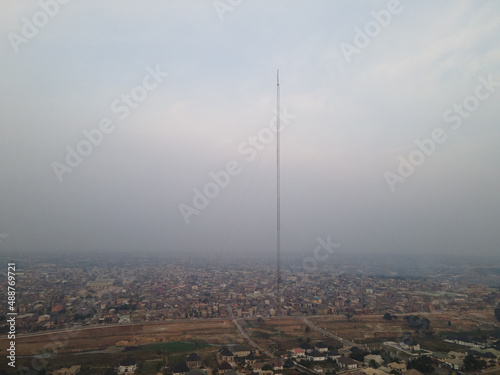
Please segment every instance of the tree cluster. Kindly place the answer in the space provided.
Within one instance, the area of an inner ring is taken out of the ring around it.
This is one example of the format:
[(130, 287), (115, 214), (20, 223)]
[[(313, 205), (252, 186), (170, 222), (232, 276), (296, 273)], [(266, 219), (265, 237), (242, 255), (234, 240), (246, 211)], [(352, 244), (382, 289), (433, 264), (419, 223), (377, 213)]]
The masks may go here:
[(408, 325), (416, 330), (417, 332), (422, 333), (429, 329), (430, 327), (430, 320), (426, 318), (420, 319), (420, 317), (416, 315), (409, 315), (411, 316), (406, 316), (404, 319), (408, 321)]
[(426, 356), (422, 356), (415, 359), (411, 360), (408, 361), (407, 369), (414, 369), (423, 373), (431, 373), (434, 371), (434, 367), (432, 365), (432, 359)]
[(464, 368), (466, 371), (479, 370), (486, 368), (486, 363), (484, 360), (480, 360), (476, 359), (473, 355), (469, 354), (465, 358), (463, 362)]
[(397, 319), (397, 316), (395, 315), (391, 315), (391, 314), (387, 312), (387, 313), (384, 314), (383, 319), (387, 320), (389, 321), (393, 319)]
[(350, 358), (362, 362), (364, 361), (364, 357), (370, 353), (361, 349), (357, 347), (353, 347), (349, 350), (351, 350)]

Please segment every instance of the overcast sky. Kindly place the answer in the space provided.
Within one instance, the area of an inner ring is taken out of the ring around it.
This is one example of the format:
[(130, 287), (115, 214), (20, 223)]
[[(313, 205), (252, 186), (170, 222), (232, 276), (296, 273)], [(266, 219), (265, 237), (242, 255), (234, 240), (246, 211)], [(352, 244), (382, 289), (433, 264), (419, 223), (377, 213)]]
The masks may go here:
[[(293, 1), (289, 0), (111, 1), (24, 2), (3, 0), (0, 15), (0, 193), (0, 249), (14, 251), (143, 251), (223, 253), (275, 252), (276, 157), (273, 130), (276, 102), (276, 68), (280, 71), (282, 119), (281, 158), (282, 253), (313, 254), (318, 237), (339, 243), (342, 253), (417, 253), (498, 255), (500, 240), (500, 122), (500, 3), (496, 1)], [(213, 184), (217, 173), (221, 187)], [(200, 198), (196, 191), (213, 196)]]

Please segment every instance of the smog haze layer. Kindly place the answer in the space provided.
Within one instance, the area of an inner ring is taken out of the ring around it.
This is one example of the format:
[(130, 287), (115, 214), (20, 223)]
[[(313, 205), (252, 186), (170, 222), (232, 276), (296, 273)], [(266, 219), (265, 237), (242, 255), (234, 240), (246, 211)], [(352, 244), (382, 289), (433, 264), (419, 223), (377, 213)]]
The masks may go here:
[(1, 22), (0, 129), (0, 247), (3, 253), (132, 253), (201, 254), (205, 256), (274, 254), (276, 244), (276, 68), (280, 69), (281, 107), (281, 233), (283, 254), (312, 256), (320, 240), (334, 242), (336, 254), (382, 254), (492, 257), (498, 255), (500, 211), (499, 101), (500, 97), (500, 4), (493, 1), (394, 2), (266, 1), (168, 1), (103, 3), (96, 1), (62, 3), (55, 0), (29, 4), (7, 0), (0, 15)]

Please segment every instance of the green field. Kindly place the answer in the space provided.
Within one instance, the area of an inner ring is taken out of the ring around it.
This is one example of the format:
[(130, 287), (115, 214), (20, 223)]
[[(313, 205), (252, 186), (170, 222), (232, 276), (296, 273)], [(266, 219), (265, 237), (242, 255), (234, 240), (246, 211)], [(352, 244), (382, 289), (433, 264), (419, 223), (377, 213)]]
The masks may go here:
[[(175, 354), (172, 358), (181, 361), (187, 354), (210, 346), (208, 343), (201, 341), (190, 342), (174, 341), (175, 342), (157, 343), (153, 343), (139, 346), (119, 347), (113, 347), (119, 351), (99, 352), (101, 353), (61, 354), (53, 357), (44, 362), (37, 360), (33, 361), (31, 357), (27, 358), (20, 358), (18, 363), (30, 367), (34, 365), (39, 371), (43, 365), (47, 373), (60, 368), (64, 367), (68, 368), (74, 365), (82, 365), (80, 375), (97, 375), (104, 374), (106, 370), (117, 365), (122, 360), (128, 357), (134, 358), (139, 363), (142, 374), (155, 374), (162, 364), (166, 361), (166, 357)], [(14, 371), (5, 374), (18, 374)]]

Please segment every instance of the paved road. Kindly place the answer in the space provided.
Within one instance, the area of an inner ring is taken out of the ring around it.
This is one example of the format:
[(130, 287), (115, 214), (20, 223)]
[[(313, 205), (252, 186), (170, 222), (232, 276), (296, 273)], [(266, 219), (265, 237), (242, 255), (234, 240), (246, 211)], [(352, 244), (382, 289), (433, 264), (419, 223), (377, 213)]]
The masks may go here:
[(313, 369), (306, 368), (308, 367), (303, 366), (296, 361), (294, 361), (294, 362), (295, 367), (294, 365), (292, 368), (294, 367), (298, 369), (299, 368), (307, 372), (314, 374), (316, 374), (317, 373), (312, 370)]
[[(196, 318), (194, 319), (167, 319), (159, 321), (154, 321), (134, 322), (124, 323), (102, 324), (94, 324), (86, 326), (82, 326), (69, 328), (53, 329), (47, 331), (28, 333), (22, 333), (18, 335), (16, 333), (16, 337), (28, 337), (50, 335), (61, 333), (69, 333), (81, 331), (85, 330), (98, 329), (105, 329), (113, 327), (135, 326), (156, 325), (161, 325), (162, 323), (175, 322), (195, 322), (200, 321), (204, 322), (215, 321), (227, 321), (231, 319), (227, 318)], [(244, 318), (235, 318), (239, 320), (244, 320)]]
[(240, 333), (249, 343), (251, 345), (257, 349), (262, 353), (264, 353), (271, 358), (275, 358), (275, 356), (270, 352), (259, 346), (243, 329), (239, 323), (235, 318), (231, 321), (233, 322)]

